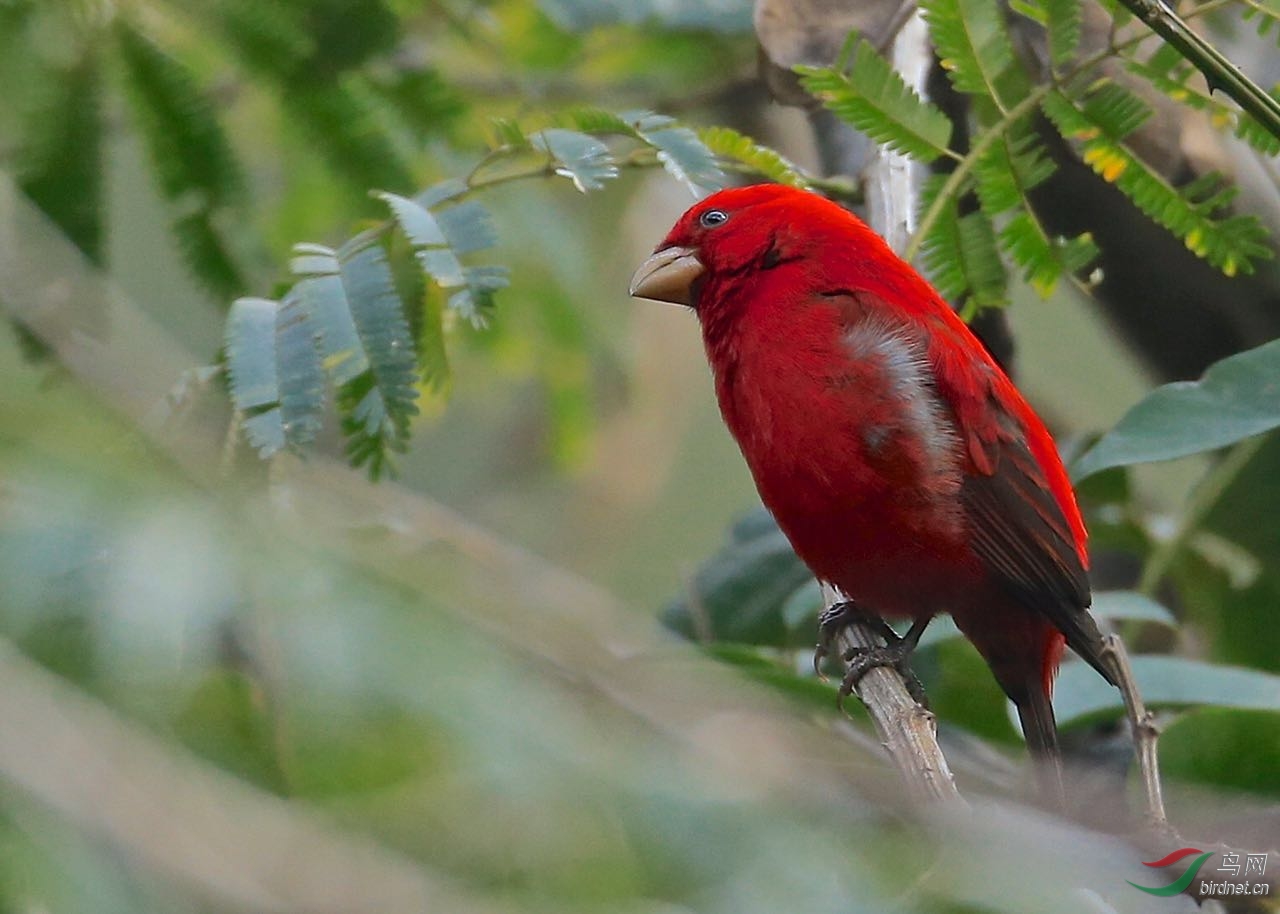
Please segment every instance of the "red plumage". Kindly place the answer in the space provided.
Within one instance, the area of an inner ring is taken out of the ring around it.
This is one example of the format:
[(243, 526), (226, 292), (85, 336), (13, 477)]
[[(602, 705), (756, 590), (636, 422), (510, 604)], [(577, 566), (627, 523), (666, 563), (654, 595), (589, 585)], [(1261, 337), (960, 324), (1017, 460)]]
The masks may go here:
[(1088, 611), (1086, 530), (1057, 450), (1042, 422), (977, 339), (931, 286), (855, 216), (817, 195), (779, 186), (761, 185), (718, 192), (686, 211), (633, 282), (633, 294), (686, 303), (697, 311), (723, 417), (742, 450), (764, 503), (814, 575), (839, 587), (862, 610), (881, 617), (921, 619), (948, 611), (989, 663), (999, 683), (1018, 706), (1029, 745), (1040, 755), (1056, 754), (1056, 735), (1049, 695), (1065, 642), (1106, 677), (1099, 633)]

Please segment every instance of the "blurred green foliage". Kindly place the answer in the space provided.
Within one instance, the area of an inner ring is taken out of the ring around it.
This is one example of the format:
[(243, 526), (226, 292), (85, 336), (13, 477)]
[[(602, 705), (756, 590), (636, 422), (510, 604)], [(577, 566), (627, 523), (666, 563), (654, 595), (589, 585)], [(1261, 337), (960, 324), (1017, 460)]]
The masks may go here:
[[(34, 365), (6, 338), (0, 356), (0, 911), (422, 910), (813, 911), (1156, 910), (1124, 884), (1148, 857), (1104, 833), (1046, 819), (1018, 805), (1017, 738), (1002, 694), (954, 627), (938, 622), (916, 659), (974, 814), (921, 824), (903, 809), (894, 777), (857, 710), (850, 729), (808, 663), (819, 593), (766, 513), (747, 510), (747, 481), (712, 415), (694, 333), (680, 316), (619, 317), (625, 274), (689, 194), (736, 171), (804, 185), (814, 176), (734, 128), (763, 126), (760, 99), (742, 92), (755, 70), (747, 3), (293, 1), (200, 3), (0, 0), (0, 160), (21, 193), (0, 185), (0, 239), (25, 258), (16, 284), (0, 257), (0, 296), (47, 361)], [(1098, 598), (1098, 612), (1139, 647), (1138, 678), (1170, 724), (1165, 746), (1168, 775), (1254, 807), (1274, 797), (1280, 696), (1280, 544), (1276, 532), (1274, 405), (1280, 366), (1274, 344), (1221, 363), (1202, 385), (1154, 392), (1075, 465), (1107, 470), (1082, 482), (1095, 543), (1147, 571)], [(1115, 692), (1069, 665), (1058, 691), (1062, 722), (1084, 743), (1119, 715)], [(1151, 503), (1129, 464), (1222, 448), (1185, 504)], [(427, 491), (651, 602), (637, 615), (578, 579), (425, 500)], [(69, 253), (2, 235), (28, 197), (83, 257), (84, 274), (62, 275)], [(420, 450), (403, 458), (403, 489), (342, 471), (342, 420), (349, 454), (377, 467), (417, 429)], [(13, 289), (46, 295), (58, 317), (60, 282), (91, 306), (52, 323)], [(648, 610), (681, 573), (688, 579), (657, 627)], [(118, 331), (149, 315), (160, 328), (151, 348)], [(709, 543), (730, 511), (740, 513), (719, 553)], [(615, 190), (583, 200), (572, 190), (608, 183)], [(975, 240), (957, 219), (952, 241)]]

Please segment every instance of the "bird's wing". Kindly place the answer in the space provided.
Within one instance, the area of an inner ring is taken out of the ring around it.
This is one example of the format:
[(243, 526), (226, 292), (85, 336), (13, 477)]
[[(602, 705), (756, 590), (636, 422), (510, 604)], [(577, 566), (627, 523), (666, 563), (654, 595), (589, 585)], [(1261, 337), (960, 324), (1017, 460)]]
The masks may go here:
[(1023, 605), (1039, 613), (1066, 636), (1068, 644), (1108, 680), (1112, 678), (1101, 658), (1101, 641), (1095, 622), (1087, 611), (1090, 600), (1084, 525), (1068, 478), (1049, 433), (1013, 385), (959, 319), (947, 312), (928, 333), (939, 394), (950, 406), (965, 446), (968, 465), (960, 494), (974, 551)]

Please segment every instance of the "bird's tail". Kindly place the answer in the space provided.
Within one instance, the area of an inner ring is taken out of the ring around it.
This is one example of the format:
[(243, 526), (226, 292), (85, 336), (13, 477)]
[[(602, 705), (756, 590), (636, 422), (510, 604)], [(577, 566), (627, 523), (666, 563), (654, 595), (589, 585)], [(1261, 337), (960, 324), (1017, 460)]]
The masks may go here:
[(1065, 791), (1056, 723), (1050, 696), (1038, 687), (1036, 682), (1015, 702), (1024, 737), (1033, 761), (1037, 783), (1042, 794), (1056, 809), (1065, 807)]

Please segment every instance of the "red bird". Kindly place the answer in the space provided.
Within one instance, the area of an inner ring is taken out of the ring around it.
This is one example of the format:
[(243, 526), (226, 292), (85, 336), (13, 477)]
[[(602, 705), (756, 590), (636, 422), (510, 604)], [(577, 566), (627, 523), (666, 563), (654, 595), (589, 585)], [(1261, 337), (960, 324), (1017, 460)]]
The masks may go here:
[(1057, 734), (1051, 701), (1051, 686), (1066, 643), (1114, 685), (1090, 606), (1085, 527), (1057, 450), (1045, 426), (974, 335), (933, 288), (864, 223), (841, 207), (817, 195), (783, 186), (759, 185), (717, 192), (688, 210), (632, 279), (630, 294), (689, 306), (697, 312), (722, 414), (748, 464), (762, 499), (799, 556), (818, 577), (846, 593), (853, 616), (914, 620), (901, 647), (910, 651), (932, 616), (947, 611), (986, 660), (1004, 691), (1016, 705), (1029, 749), (1057, 767)]

